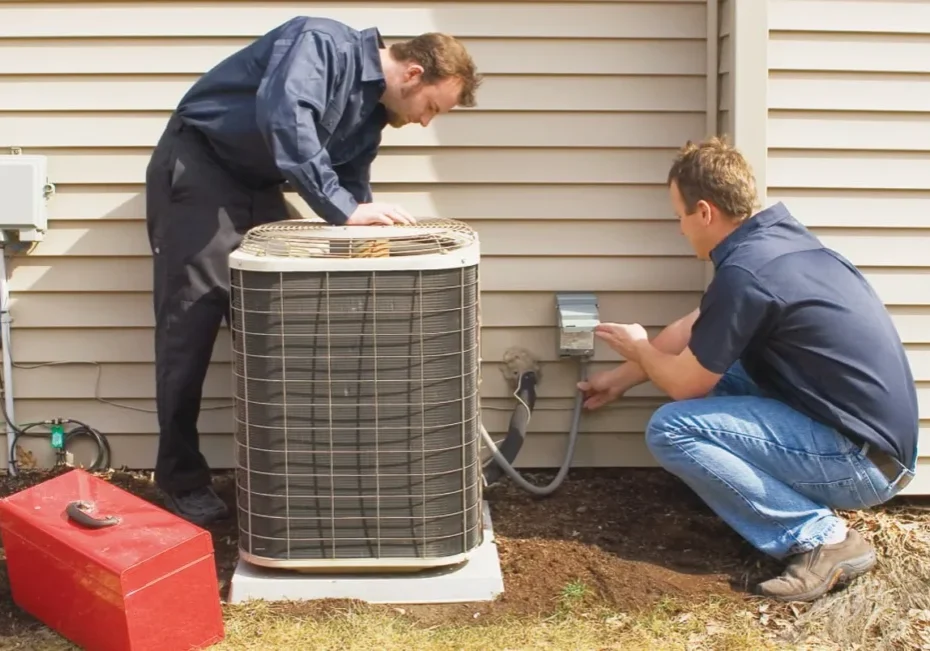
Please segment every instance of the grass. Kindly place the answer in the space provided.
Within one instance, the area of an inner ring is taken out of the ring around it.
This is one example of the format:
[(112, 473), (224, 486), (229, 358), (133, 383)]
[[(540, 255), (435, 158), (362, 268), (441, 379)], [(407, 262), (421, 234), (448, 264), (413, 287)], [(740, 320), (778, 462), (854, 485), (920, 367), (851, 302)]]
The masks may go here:
[[(760, 612), (743, 608), (735, 608), (732, 600), (710, 600), (696, 605), (669, 600), (661, 602), (652, 610), (633, 616), (583, 604), (590, 591), (582, 584), (568, 584), (562, 591), (560, 605), (555, 614), (547, 618), (531, 620), (510, 619), (492, 623), (423, 627), (407, 616), (404, 609), (351, 604), (311, 614), (298, 604), (255, 602), (251, 604), (225, 607), (226, 640), (211, 648), (217, 651), (318, 650), (358, 651), (376, 649), (387, 651), (418, 649), (438, 651), (464, 651), (552, 649), (633, 651), (661, 649), (741, 651), (794, 648), (777, 642), (773, 633), (760, 624)], [(15, 650), (69, 651), (76, 648), (43, 628), (29, 635), (0, 640), (0, 650)]]
[(216, 649), (254, 651), (269, 649), (383, 650), (418, 649), (469, 651), (520, 649), (714, 649), (739, 650), (775, 648), (765, 637), (766, 632), (753, 622), (749, 612), (739, 616), (711, 603), (703, 604), (698, 615), (683, 614), (684, 605), (667, 602), (654, 610), (634, 618), (599, 609), (575, 609), (565, 603), (559, 613), (546, 619), (532, 621), (514, 620), (483, 624), (422, 628), (406, 618), (401, 609), (392, 613), (383, 609), (349, 608), (321, 619), (309, 620), (266, 604), (240, 607), (231, 611), (228, 639)]

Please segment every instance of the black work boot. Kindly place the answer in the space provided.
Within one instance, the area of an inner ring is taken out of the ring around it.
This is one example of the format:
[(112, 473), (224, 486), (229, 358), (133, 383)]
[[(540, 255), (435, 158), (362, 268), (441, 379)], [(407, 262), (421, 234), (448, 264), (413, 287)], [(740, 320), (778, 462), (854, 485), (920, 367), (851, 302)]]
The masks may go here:
[(856, 530), (849, 528), (845, 542), (822, 545), (810, 551), (792, 556), (783, 575), (758, 584), (757, 589), (759, 594), (782, 601), (812, 601), (818, 599), (839, 584), (846, 584), (872, 569), (876, 563), (876, 556), (873, 549)]
[(179, 516), (195, 524), (203, 526), (228, 516), (228, 509), (225, 503), (221, 500), (209, 485), (195, 490), (173, 493), (167, 493), (165, 501), (167, 508)]

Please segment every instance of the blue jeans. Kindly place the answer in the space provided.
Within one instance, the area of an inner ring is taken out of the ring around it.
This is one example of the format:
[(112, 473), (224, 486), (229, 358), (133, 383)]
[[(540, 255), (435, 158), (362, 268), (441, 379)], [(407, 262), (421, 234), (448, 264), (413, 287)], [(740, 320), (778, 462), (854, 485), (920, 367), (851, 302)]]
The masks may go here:
[[(780, 401), (765, 396), (738, 362), (724, 375), (709, 397), (668, 403), (656, 410), (647, 427), (646, 440), (653, 455), (664, 468), (679, 477), (723, 520), (757, 549), (778, 559), (815, 548), (824, 542), (836, 528), (846, 526), (831, 509), (852, 510), (864, 509), (886, 502), (898, 492), (898, 480), (889, 480), (865, 455), (867, 449), (855, 444), (835, 430), (809, 418)], [(914, 472), (901, 466), (901, 476)]]

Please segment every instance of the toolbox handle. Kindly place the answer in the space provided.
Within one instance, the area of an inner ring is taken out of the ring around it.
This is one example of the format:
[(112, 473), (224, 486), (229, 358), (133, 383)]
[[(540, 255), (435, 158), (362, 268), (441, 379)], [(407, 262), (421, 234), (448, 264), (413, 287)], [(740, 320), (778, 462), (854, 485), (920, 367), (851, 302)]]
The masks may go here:
[(80, 501), (70, 502), (66, 510), (68, 517), (78, 523), (90, 528), (100, 529), (118, 524), (120, 520), (117, 516), (108, 516), (104, 518), (95, 518), (85, 511), (91, 506), (85, 502)]

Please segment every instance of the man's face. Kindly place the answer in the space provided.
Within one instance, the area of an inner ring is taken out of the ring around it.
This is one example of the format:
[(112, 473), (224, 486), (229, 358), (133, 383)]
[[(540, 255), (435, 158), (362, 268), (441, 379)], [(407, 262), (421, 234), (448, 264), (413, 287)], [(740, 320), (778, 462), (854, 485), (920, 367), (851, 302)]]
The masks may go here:
[(438, 115), (450, 112), (457, 103), (461, 87), (461, 81), (451, 77), (429, 85), (422, 83), (422, 68), (416, 65), (410, 65), (405, 72), (402, 83), (393, 101), (386, 105), (391, 126), (397, 128), (410, 124), (417, 123), (425, 127)]
[(674, 211), (679, 220), (681, 231), (700, 260), (710, 260), (711, 240), (710, 228), (712, 217), (709, 204), (703, 200), (696, 203), (694, 211), (690, 213), (675, 181), (672, 181), (669, 188), (671, 201)]

